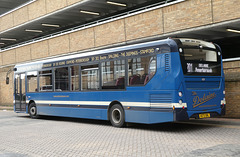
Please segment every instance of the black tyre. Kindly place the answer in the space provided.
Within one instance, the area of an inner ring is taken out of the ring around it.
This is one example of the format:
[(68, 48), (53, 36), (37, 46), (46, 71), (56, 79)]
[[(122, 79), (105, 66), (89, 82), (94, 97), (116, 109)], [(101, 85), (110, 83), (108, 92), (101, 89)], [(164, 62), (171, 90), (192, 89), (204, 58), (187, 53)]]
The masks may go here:
[(121, 105), (117, 104), (116, 104), (112, 106), (109, 113), (110, 119), (111, 124), (115, 127), (123, 127), (125, 123), (125, 115), (124, 110)]
[(29, 114), (31, 118), (35, 119), (39, 117), (37, 114), (37, 108), (35, 104), (36, 103), (31, 103), (29, 106)]

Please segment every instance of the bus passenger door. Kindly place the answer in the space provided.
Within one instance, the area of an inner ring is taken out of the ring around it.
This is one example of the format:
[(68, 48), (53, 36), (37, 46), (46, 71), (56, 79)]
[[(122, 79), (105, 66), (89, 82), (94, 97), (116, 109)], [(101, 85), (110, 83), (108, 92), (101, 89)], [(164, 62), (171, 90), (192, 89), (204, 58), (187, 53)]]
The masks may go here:
[(15, 77), (15, 93), (14, 91), (15, 99), (15, 111), (26, 111), (26, 98), (25, 83), (25, 74), (16, 74)]

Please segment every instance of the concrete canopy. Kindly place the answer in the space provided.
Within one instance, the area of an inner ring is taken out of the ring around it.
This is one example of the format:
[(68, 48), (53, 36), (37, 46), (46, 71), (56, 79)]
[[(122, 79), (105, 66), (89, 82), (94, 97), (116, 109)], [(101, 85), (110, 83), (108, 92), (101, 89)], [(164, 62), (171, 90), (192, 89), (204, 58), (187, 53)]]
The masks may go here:
[(6, 13), (18, 7), (27, 3), (28, 2), (34, 1), (32, 0), (0, 0), (0, 16), (1, 16)]
[[(10, 46), (37, 38), (52, 34), (60, 31), (64, 31), (80, 25), (87, 24), (95, 21), (114, 16), (119, 16), (120, 14), (128, 12), (132, 10), (135, 10), (144, 6), (155, 5), (159, 5), (173, 2), (178, 0), (121, 0), (117, 0), (118, 4), (110, 3), (117, 1), (95, 0), (83, 0), (75, 4), (54, 12), (33, 20), (1, 32), (0, 33), (0, 48), (5, 48)], [(2, 6), (9, 0), (0, 0), (0, 6)], [(17, 1), (11, 0), (11, 3), (14, 3), (18, 4)], [(54, 26), (47, 26), (43, 24), (50, 24)], [(14, 40), (1, 40), (2, 39), (12, 39)]]

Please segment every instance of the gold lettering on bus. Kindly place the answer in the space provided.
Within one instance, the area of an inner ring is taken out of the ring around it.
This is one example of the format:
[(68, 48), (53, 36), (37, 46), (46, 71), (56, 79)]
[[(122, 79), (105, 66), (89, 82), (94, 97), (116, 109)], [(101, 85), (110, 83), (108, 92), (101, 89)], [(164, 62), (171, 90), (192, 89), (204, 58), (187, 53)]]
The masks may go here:
[(107, 56), (100, 56), (100, 60), (106, 60), (107, 58)]
[(51, 67), (53, 65), (51, 64), (45, 64), (44, 63), (43, 68)]
[(82, 58), (80, 58), (64, 61), (57, 62), (53, 63), (45, 64), (44, 63), (43, 68), (54, 67), (58, 66), (69, 65), (73, 64), (86, 62), (93, 61), (105, 60), (109, 59), (113, 59), (121, 57), (135, 56), (140, 55), (150, 54), (155, 52), (154, 48), (150, 48), (148, 49), (137, 50), (126, 52), (120, 52), (106, 55), (100, 56), (100, 55), (98, 56)]
[(121, 56), (124, 57), (125, 57), (125, 52), (121, 53)]
[(80, 59), (76, 59), (75, 62), (78, 63), (87, 62), (91, 59), (89, 58), (82, 58)]
[(154, 53), (154, 49), (153, 48), (149, 49), (141, 50), (140, 52), (141, 56), (143, 54), (149, 54)]
[(209, 93), (209, 95), (205, 95), (205, 92), (202, 98), (198, 97), (200, 96), (195, 96), (193, 99), (193, 108), (198, 107), (200, 105), (205, 103), (206, 102), (207, 102), (212, 99), (216, 97), (216, 94), (214, 93)]
[(126, 52), (126, 56), (131, 56), (138, 55), (138, 51), (129, 51), (131, 52)]
[(75, 62), (75, 60), (70, 60), (66, 61), (66, 64), (74, 64)]
[(65, 65), (65, 61), (61, 61), (63, 62), (58, 62), (60, 66), (63, 65)]
[(117, 52), (116, 54), (112, 54), (108, 55), (108, 58), (111, 59), (118, 58), (119, 56), (119, 54)]

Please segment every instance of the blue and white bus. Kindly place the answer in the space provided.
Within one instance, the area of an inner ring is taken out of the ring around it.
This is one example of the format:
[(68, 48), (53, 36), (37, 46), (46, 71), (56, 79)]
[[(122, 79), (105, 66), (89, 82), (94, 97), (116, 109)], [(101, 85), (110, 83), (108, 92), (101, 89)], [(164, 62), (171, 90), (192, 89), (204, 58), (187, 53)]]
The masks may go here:
[(106, 120), (110, 120), (111, 124), (116, 127), (122, 127), (126, 122), (151, 124), (156, 123), (180, 121), (192, 118), (204, 118), (217, 116), (225, 114), (225, 96), (224, 73), (223, 73), (221, 52), (220, 48), (215, 44), (199, 40), (189, 39), (167, 39), (94, 51), (79, 54), (75, 54), (28, 63), (16, 65), (14, 69), (14, 108), (15, 112), (24, 112), (29, 113), (30, 117), (36, 118), (40, 115), (45, 115)]

